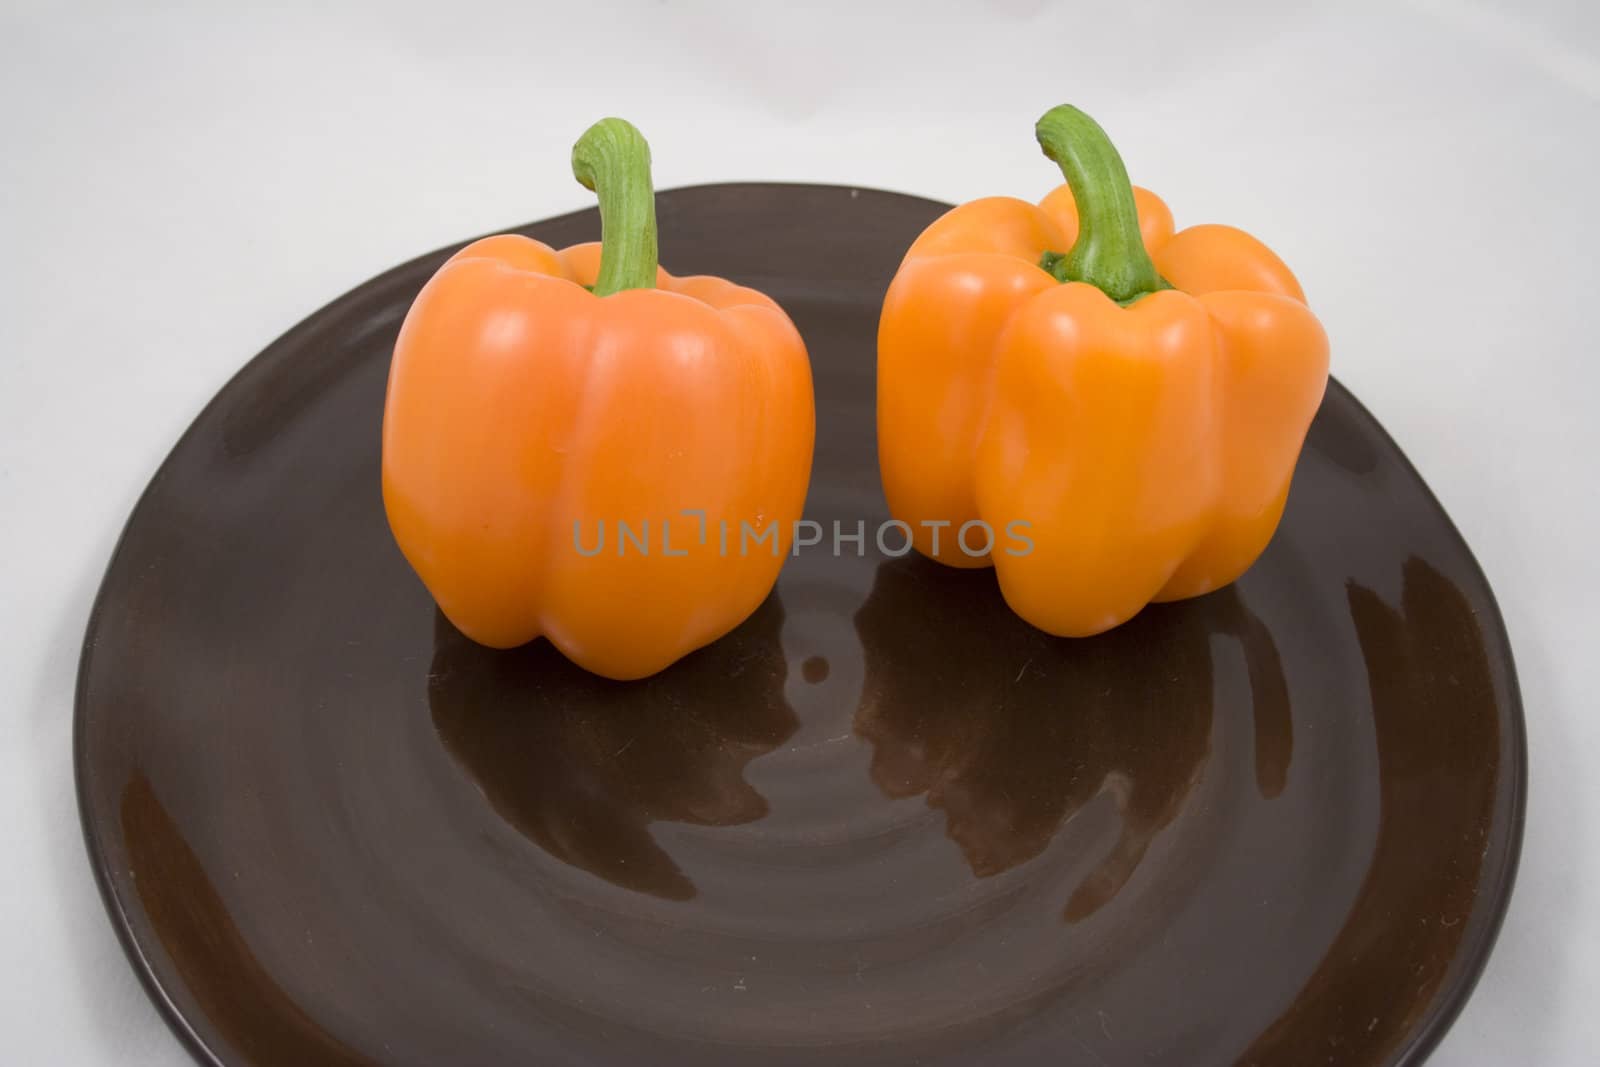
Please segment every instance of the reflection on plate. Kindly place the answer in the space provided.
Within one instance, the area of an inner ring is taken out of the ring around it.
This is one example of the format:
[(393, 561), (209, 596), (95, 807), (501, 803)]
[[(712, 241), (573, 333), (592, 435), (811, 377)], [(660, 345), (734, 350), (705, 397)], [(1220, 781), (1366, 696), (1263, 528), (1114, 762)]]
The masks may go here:
[(915, 556), (883, 565), (856, 622), (865, 651), (868, 675), (855, 730), (875, 745), (872, 778), (892, 798), (926, 794), (930, 806), (940, 809), (972, 872), (983, 878), (1037, 857), (1061, 824), (1103, 792), (1114, 798), (1122, 826), (1115, 845), (1074, 891), (1064, 910), (1069, 921), (1091, 915), (1126, 883), (1156, 835), (1171, 823), (1196, 783), (1209, 758), (1213, 715), (1213, 640), (1238, 640), (1249, 665), (1249, 707), (1240, 711), (1254, 720), (1257, 787), (1268, 799), (1283, 790), (1293, 743), (1286, 684), (1271, 635), (1231, 588), (1195, 601), (1153, 606), (1122, 627), (1082, 641), (1054, 639), (1010, 613), (990, 572), (951, 570)]
[(487, 649), (466, 638), (440, 614), (436, 616), (434, 656), (428, 678), (428, 699), (441, 741), (477, 781), (494, 810), (551, 855), (619, 886), (673, 900), (692, 898), (696, 888), (647, 832), (651, 823), (662, 820), (705, 826), (729, 826), (756, 821), (768, 813), (767, 803), (742, 777), (745, 764), (789, 739), (799, 723), (782, 694), (788, 669), (778, 639), (784, 614), (774, 594), (736, 631), (648, 680), (618, 683), (582, 671), (543, 640), (509, 651)]

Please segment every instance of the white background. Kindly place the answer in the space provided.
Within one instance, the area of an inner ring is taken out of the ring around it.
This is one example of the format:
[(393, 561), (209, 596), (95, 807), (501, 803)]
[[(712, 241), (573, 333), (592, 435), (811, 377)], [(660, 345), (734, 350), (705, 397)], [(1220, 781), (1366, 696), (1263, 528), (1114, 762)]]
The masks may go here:
[(1600, 864), (1600, 710), (1594, 701), (1596, 560), (1600, 294), (1596, 293), (1597, 140), (1600, 136), (1600, 4), (1424, 0), (1298, 13), (1292, 4), (1100, 2), (1059, 7), (1021, 0), (977, 6), (784, 3), (478, 6), (432, 0), (406, 10), (285, 3), (177, 8), (6, 5), (0, 23), (0, 825), (0, 1062), (20, 1064), (179, 1064), (188, 1062), (136, 985), (99, 903), (79, 836), (69, 763), (73, 677), (89, 604), (118, 531), (142, 487), (194, 413), (248, 357), (326, 300), (403, 259), (458, 239), (589, 204), (568, 173), (568, 146), (591, 120), (611, 112), (632, 118), (653, 142), (658, 186), (736, 179), (810, 180), (882, 187), (954, 200), (1001, 192), (1037, 198), (1055, 179), (1030, 137), (1033, 118), (1064, 99), (1090, 110), (1120, 143), (1135, 181), (1161, 191), (1183, 223), (1228, 220), (1261, 236), (1295, 268), (1334, 342), (1334, 371), (1391, 429), (1457, 521), (1496, 588), (1514, 642), (1528, 714), (1533, 782), (1521, 876), (1507, 922), (1480, 989), (1436, 1056), (1440, 1065), (1590, 1064), (1600, 1043)]

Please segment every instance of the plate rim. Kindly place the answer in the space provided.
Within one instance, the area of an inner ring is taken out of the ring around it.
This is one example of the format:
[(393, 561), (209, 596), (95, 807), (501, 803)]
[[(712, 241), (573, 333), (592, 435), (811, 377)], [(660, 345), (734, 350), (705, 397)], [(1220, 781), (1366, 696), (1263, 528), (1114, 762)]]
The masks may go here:
[[(236, 1067), (207, 1044), (173, 1000), (151, 960), (134, 935), (128, 910), (113, 884), (103, 837), (90, 815), (87, 740), (87, 687), (105, 602), (107, 580), (122, 554), (129, 533), (154, 489), (201, 422), (234, 386), (269, 360), (297, 333), (356, 295), (433, 260), (443, 260), (472, 241), (495, 234), (524, 232), (534, 227), (598, 215), (597, 208), (589, 207), (500, 229), (420, 254), (352, 285), (284, 330), (225, 379), (192, 417), (149, 478), (124, 521), (99, 579), (81, 642), (73, 696), (72, 757), (75, 799), (82, 838), (99, 895), (123, 952), (144, 991), (181, 1046), (201, 1067)], [(1488, 646), (1498, 645), (1504, 665), (1509, 734), (1502, 742), (1511, 792), (1505, 847), (1496, 869), (1477, 883), (1489, 892), (1491, 906), (1474, 942), (1462, 945), (1448, 966), (1446, 977), (1412, 1036), (1394, 1049), (1382, 1067), (1418, 1067), (1434, 1052), (1473, 995), (1497, 943), (1514, 894), (1524, 840), (1529, 770), (1526, 717), (1514, 652), (1499, 602), (1476, 554), (1413, 461), (1373, 413), (1345, 386), (1330, 374), (1327, 395), (1340, 394), (1360, 421), (1393, 451), (1464, 554), (1468, 576), (1476, 581), (1486, 601), (1478, 616)], [(813, 182), (732, 181), (682, 185), (656, 191), (657, 199), (718, 190), (800, 190), (915, 201), (943, 211), (955, 206), (933, 198), (876, 187)]]

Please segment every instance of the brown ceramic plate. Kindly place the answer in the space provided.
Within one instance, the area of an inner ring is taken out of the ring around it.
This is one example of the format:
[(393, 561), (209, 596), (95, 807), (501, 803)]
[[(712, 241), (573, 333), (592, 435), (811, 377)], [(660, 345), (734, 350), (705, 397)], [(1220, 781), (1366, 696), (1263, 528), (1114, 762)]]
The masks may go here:
[[(542, 643), (507, 653), (476, 648), (444, 622), (390, 540), (379, 497), (379, 427), (389, 351), (405, 310), (445, 250), (379, 276), (316, 313), (251, 362), (201, 414), (152, 481), (115, 551), (87, 632), (77, 704), (76, 763), (86, 841), (114, 924), (151, 995), (196, 1058), (215, 1064), (763, 1064), (1415, 1064), (1427, 1054), (1471, 992), (1505, 910), (1518, 854), (1525, 783), (1524, 732), (1510, 652), (1493, 597), (1468, 549), (1414, 470), (1369, 414), (1335, 383), (1312, 429), (1281, 531), (1262, 561), (1233, 589), (1153, 610), (1099, 639), (1052, 640), (1009, 614), (989, 573), (949, 571), (916, 559), (802, 554), (755, 616), (730, 636), (645, 683), (618, 685), (583, 675)], [(808, 515), (826, 525), (884, 518), (874, 448), (874, 339), (878, 303), (902, 250), (943, 205), (906, 196), (817, 186), (721, 185), (661, 194), (664, 260), (674, 271), (722, 273), (772, 293), (796, 319), (814, 359), (819, 427)], [(599, 236), (593, 211), (526, 228), (556, 246)]]

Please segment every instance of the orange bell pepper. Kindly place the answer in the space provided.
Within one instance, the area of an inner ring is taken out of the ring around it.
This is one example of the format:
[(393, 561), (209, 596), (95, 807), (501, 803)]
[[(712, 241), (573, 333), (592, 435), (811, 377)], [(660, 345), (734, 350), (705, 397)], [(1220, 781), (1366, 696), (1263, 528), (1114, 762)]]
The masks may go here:
[[(452, 623), (482, 645), (511, 648), (544, 635), (579, 666), (616, 680), (648, 676), (734, 628), (756, 609), (773, 587), (806, 495), (815, 431), (810, 367), (802, 338), (784, 312), (766, 295), (715, 277), (675, 277), (659, 269), (648, 147), (631, 124), (608, 118), (588, 130), (573, 150), (573, 172), (600, 200), (603, 242), (558, 250), (524, 236), (500, 235), (476, 241), (453, 256), (424, 286), (406, 317), (393, 352), (383, 429), (382, 482), (386, 511), (397, 544)], [(773, 535), (752, 548), (738, 536), (743, 527)]]
[[(1280, 519), (1301, 445), (1326, 388), (1327, 339), (1289, 268), (1261, 243), (1235, 228), (1207, 224), (1174, 233), (1171, 213), (1156, 195), (1130, 187), (1122, 161), (1101, 128), (1080, 111), (1064, 105), (1045, 114), (1035, 130), (1045, 154), (1059, 164), (1067, 181), (1036, 205), (1012, 198), (983, 198), (948, 211), (914, 241), (884, 299), (878, 339), (878, 434), (881, 474), (890, 511), (910, 527), (916, 548), (955, 567), (994, 566), (1006, 600), (1024, 619), (1057, 636), (1090, 635), (1124, 622), (1148, 603), (1196, 596), (1236, 580), (1265, 549)], [(962, 542), (964, 525), (984, 524)]]

